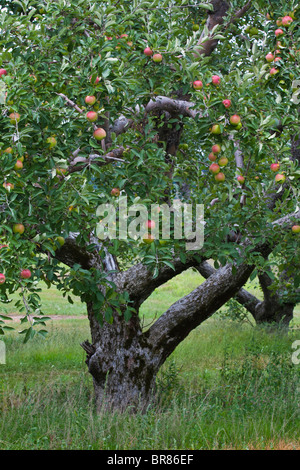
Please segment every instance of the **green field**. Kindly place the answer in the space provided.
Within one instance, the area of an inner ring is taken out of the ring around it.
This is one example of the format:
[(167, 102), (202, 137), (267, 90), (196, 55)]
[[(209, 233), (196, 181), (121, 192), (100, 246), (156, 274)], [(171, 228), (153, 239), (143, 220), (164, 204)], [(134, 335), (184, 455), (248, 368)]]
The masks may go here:
[[(134, 415), (102, 412), (99, 416), (95, 413), (91, 378), (86, 369), (84, 352), (78, 344), (91, 336), (84, 307), (77, 298), (72, 306), (53, 289), (42, 288), (43, 307), (46, 314), (79, 317), (51, 320), (48, 324), (48, 338), (36, 337), (26, 345), (22, 343), (22, 336), (15, 332), (6, 336), (7, 364), (0, 366), (0, 449), (182, 449), (227, 449), (278, 448), (287, 449), (300, 448), (299, 391), (300, 365), (292, 364), (292, 342), (300, 338), (299, 324), (300, 316), (299, 305), (289, 334), (272, 331), (266, 328), (224, 319), (217, 314), (191, 333), (168, 360), (160, 373), (157, 383), (157, 403), (151, 405), (146, 413)], [(164, 311), (172, 303), (198, 285), (202, 278), (190, 270), (158, 289), (145, 303), (142, 310), (145, 326)], [(254, 281), (246, 287), (256, 294), (260, 293)], [(11, 303), (5, 313), (18, 313)], [(17, 324), (17, 332), (21, 327)]]

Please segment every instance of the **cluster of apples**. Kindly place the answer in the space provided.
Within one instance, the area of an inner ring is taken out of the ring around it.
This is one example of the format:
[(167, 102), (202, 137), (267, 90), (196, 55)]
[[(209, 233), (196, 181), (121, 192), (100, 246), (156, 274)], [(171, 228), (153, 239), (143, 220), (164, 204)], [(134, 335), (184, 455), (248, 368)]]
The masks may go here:
[(148, 46), (144, 49), (144, 54), (149, 57), (153, 56), (152, 57), (153, 62), (158, 63), (162, 62), (163, 56), (162, 58), (162, 54), (158, 53), (155, 53), (154, 55), (154, 51)]
[[(32, 274), (30, 270), (29, 269), (25, 269), (21, 271), (20, 275), (21, 279), (27, 279), (31, 278)], [(4, 284), (6, 280), (6, 276), (2, 273), (0, 273), (0, 285)]]
[(280, 168), (280, 165), (277, 161), (276, 163), (272, 163), (270, 166), (271, 171), (276, 172), (275, 181), (277, 183), (283, 184), (285, 182), (286, 178), (284, 174), (282, 173), (277, 173), (278, 172)]
[[(94, 138), (99, 141), (103, 140), (106, 136), (106, 131), (102, 128), (98, 128), (96, 127), (93, 133)], [(88, 111), (86, 114), (86, 119), (91, 123), (95, 123), (98, 119), (98, 114), (97, 112), (92, 110), (93, 111)], [(85, 103), (91, 106), (93, 106), (96, 102), (96, 97), (92, 95), (89, 95), (85, 97)], [(98, 76), (96, 80), (99, 78)]]
[[(288, 28), (292, 23), (294, 19), (290, 16), (283, 16), (285, 17), (281, 17), (276, 20), (276, 25), (279, 26), (275, 31), (275, 35), (277, 39), (278, 38), (284, 35), (284, 32), (280, 27), (280, 26)], [(274, 64), (277, 62), (281, 61), (283, 59), (277, 54), (280, 54), (280, 50), (279, 47), (281, 46), (281, 42), (277, 40), (276, 45), (277, 48), (274, 53), (270, 52), (265, 57), (266, 61), (270, 63), (274, 61)], [(276, 75), (279, 71), (275, 66), (273, 66), (270, 70), (270, 75), (272, 76)], [(268, 20), (269, 19), (271, 18), (267, 16)]]

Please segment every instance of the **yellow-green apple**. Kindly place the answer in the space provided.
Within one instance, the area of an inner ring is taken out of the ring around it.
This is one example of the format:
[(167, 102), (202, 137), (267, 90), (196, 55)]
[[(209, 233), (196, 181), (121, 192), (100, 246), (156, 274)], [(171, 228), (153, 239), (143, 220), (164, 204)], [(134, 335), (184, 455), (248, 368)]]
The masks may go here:
[(62, 236), (58, 236), (56, 239), (60, 246), (63, 246), (65, 244), (65, 240)]
[(25, 230), (25, 228), (23, 224), (19, 223), (15, 224), (14, 224), (13, 228), (13, 232), (16, 233), (23, 234)]
[(237, 177), (237, 181), (242, 184), (245, 182), (245, 177), (241, 175), (238, 175)]
[(228, 164), (228, 160), (227, 157), (223, 157), (219, 160), (218, 164), (220, 164), (218, 165), (222, 167), (227, 165)]
[(212, 134), (219, 135), (221, 134), (221, 130), (220, 125), (216, 124), (212, 126), (211, 131)]
[(19, 170), (23, 168), (23, 163), (19, 160), (18, 159), (14, 167), (15, 170)]
[(101, 140), (105, 138), (106, 137), (106, 133), (104, 129), (102, 128), (98, 128), (94, 131), (93, 135), (95, 139), (100, 141)]
[(284, 16), (282, 19), (282, 25), (285, 26), (290, 26), (290, 24), (294, 21), (292, 20), (294, 19), (289, 16)]
[(3, 152), (4, 153), (11, 154), (13, 151), (12, 147), (10, 147), (6, 148)]
[(300, 233), (300, 225), (294, 225), (292, 228), (292, 232), (295, 233)]
[(233, 125), (238, 126), (236, 125), (240, 124), (241, 120), (240, 116), (236, 115), (232, 115), (230, 118), (230, 123)]
[(279, 37), (284, 34), (283, 30), (279, 28), (279, 30), (278, 28), (275, 32), (275, 36), (278, 37)]
[(15, 123), (19, 122), (20, 118), (20, 114), (16, 112), (14, 112), (10, 114), (9, 117), (11, 124), (15, 124)]
[(275, 181), (278, 183), (284, 183), (286, 178), (285, 179), (285, 175), (281, 174), (277, 174), (275, 177)]

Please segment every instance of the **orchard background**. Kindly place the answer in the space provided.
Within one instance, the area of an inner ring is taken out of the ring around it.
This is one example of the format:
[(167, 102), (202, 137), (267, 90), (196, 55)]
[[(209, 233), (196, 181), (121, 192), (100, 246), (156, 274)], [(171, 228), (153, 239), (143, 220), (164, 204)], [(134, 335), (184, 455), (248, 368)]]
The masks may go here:
[[(55, 286), (71, 305), (56, 303), (69, 315), (86, 303), (90, 333), (76, 325), (76, 337), (86, 353), (86, 363), (92, 376), (98, 414), (113, 410), (123, 423), (134, 410), (136, 419), (153, 419), (153, 407), (175, 405), (170, 396), (161, 401), (161, 393), (177, 387), (180, 415), (182, 400), (188, 399), (178, 385), (176, 368), (168, 369), (167, 386), (160, 378), (165, 365), (203, 326), (215, 341), (215, 373), (204, 372), (194, 389), (199, 400), (198, 419), (202, 417), (204, 394), (211, 393), (216, 427), (221, 420), (219, 402), (231, 411), (261, 406), (269, 423), (270, 403), (262, 397), (267, 395), (275, 401), (279, 417), (275, 434), (261, 427), (254, 439), (249, 422), (233, 426), (224, 418), (227, 438), (200, 440), (188, 433), (167, 442), (148, 444), (176, 447), (191, 445), (201, 447), (246, 446), (261, 439), (265, 447), (289, 436), (297, 447), (297, 427), (282, 425), (296, 422), (297, 416), (291, 400), (299, 393), (297, 368), (286, 355), (297, 332), (297, 320), (292, 318), (299, 299), (299, 174), (300, 142), (299, 119), (299, 5), (292, 1), (213, 1), (96, 2), (63, 0), (54, 2), (23, 1), (1, 2), (0, 78), (1, 112), (0, 216), (1, 220), (0, 279), (1, 314), (0, 332), (11, 347), (38, 347), (47, 355), (49, 306), (42, 303), (46, 284), (53, 296)], [(205, 206), (205, 238), (203, 247), (195, 252), (186, 250), (185, 240), (164, 240), (151, 238), (151, 222), (141, 228), (141, 240), (98, 240), (97, 206), (111, 202), (116, 208), (121, 195), (126, 195), (130, 204), (171, 204), (174, 199)], [(235, 331), (237, 319), (250, 322), (252, 346), (244, 358), (233, 352), (229, 366), (227, 352), (222, 363), (211, 325)], [(96, 426), (91, 404), (80, 393), (75, 407), (89, 427), (92, 445), (106, 447), (105, 440), (98, 441), (92, 431)], [(178, 275), (183, 287), (170, 302), (162, 302), (156, 317), (155, 294), (174, 284)], [(60, 446), (48, 433), (44, 441), (34, 440), (34, 446)], [(9, 320), (16, 307), (20, 312), (21, 328)], [(219, 383), (218, 393), (207, 392), (212, 380)], [(149, 305), (149, 324), (143, 321), (145, 305)], [(34, 412), (40, 417), (39, 405), (43, 402), (42, 391)], [(201, 433), (218, 436), (218, 427)], [(239, 426), (246, 431), (242, 440), (237, 438)], [(253, 380), (253, 389), (244, 388), (250, 376)], [(72, 398), (72, 390), (66, 390), (65, 404)], [(31, 367), (37, 367), (37, 356), (33, 352)], [(133, 439), (133, 446), (144, 449), (143, 444)], [(188, 366), (188, 356), (183, 355), (183, 368)], [(30, 446), (30, 441), (21, 440), (17, 445)], [(69, 434), (63, 445), (69, 446), (72, 438)], [(1, 390), (4, 396), (9, 388), (6, 383)], [(255, 292), (248, 283), (252, 281), (258, 287)], [(265, 339), (265, 330), (275, 336)], [(5, 398), (2, 409), (10, 409)], [(40, 383), (39, 373), (32, 380)], [(9, 447), (10, 438), (2, 441)]]

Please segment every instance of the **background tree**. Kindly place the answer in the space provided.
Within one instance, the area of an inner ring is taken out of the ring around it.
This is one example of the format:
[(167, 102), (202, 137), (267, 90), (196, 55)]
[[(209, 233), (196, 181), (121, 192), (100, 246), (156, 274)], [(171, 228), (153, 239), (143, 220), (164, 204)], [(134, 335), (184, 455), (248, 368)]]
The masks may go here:
[[(299, 115), (296, 100), (292, 101), (293, 83), (299, 72), (299, 14), (293, 1), (282, 2), (213, 0), (207, 3), (167, 1), (94, 2), (62, 0), (58, 2), (14, 2), (20, 9), (18, 16), (7, 6), (1, 9), (1, 76), (3, 103), (1, 121), (1, 173), (3, 181), (0, 191), (1, 217), (1, 300), (8, 303), (10, 293), (20, 289), (19, 308), (24, 311), (23, 323), (29, 322), (22, 332), (27, 340), (36, 334), (46, 334), (39, 296), (39, 279), (55, 284), (65, 295), (76, 294), (86, 303), (93, 341), (81, 344), (87, 353), (87, 364), (94, 381), (96, 399), (100, 406), (105, 395), (111, 407), (147, 406), (154, 392), (157, 372), (166, 359), (189, 333), (238, 293), (251, 274), (262, 277), (276, 268), (283, 256), (287, 267), (294, 266), (297, 259), (299, 235), (291, 230), (299, 218)], [(149, 208), (151, 203), (170, 203), (179, 196), (183, 202), (205, 204), (205, 243), (201, 250), (186, 252), (185, 240), (143, 242), (135, 239), (98, 241), (97, 236), (97, 206), (110, 202), (118, 206), (118, 193), (127, 196), (129, 204), (139, 202)], [(172, 306), (144, 332), (139, 317), (139, 307), (158, 286), (191, 267), (198, 269), (211, 258), (215, 263), (215, 270), (203, 284)], [(289, 16), (279, 34), (276, 19)], [(299, 275), (288, 274), (293, 277), (293, 291), (299, 287)], [(217, 173), (212, 175), (211, 160), (217, 160)], [(280, 163), (275, 173), (269, 166)]]

